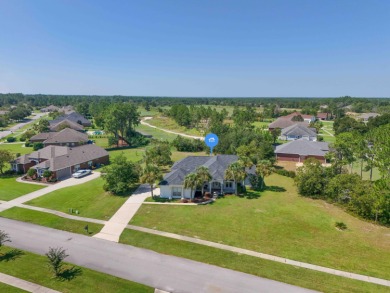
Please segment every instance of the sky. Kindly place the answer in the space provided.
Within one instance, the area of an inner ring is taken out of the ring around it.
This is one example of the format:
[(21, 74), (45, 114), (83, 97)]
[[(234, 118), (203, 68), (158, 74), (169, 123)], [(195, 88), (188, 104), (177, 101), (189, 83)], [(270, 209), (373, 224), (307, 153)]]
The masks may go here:
[(337, 97), (347, 95), (357, 97), (390, 97), (390, 0), (274, 0), (262, 1), (236, 0), (169, 0), (111, 1), (9, 0), (0, 0), (0, 93), (108, 95), (204, 97)]

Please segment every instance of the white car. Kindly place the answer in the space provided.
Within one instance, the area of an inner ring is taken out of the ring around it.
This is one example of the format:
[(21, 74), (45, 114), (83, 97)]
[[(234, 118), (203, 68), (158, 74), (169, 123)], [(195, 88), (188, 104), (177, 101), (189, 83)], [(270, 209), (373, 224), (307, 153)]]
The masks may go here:
[(79, 170), (72, 174), (72, 177), (76, 178), (80, 178), (89, 174), (91, 174), (91, 170), (87, 169), (83, 169), (85, 170)]

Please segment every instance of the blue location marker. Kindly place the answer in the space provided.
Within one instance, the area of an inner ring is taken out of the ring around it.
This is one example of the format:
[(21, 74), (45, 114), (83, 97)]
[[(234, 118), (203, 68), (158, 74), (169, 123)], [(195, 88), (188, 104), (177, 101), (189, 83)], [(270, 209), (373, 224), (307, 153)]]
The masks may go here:
[(218, 143), (218, 136), (216, 134), (210, 133), (206, 135), (205, 140), (206, 145), (210, 148), (210, 154), (212, 154), (213, 149)]

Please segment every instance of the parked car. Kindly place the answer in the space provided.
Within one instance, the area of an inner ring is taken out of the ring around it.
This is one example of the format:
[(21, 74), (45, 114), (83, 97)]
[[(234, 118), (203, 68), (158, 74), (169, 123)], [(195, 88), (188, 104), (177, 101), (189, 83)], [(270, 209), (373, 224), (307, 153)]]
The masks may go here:
[(80, 178), (89, 174), (91, 174), (91, 170), (87, 169), (83, 170), (79, 170), (72, 174), (72, 177), (76, 178)]

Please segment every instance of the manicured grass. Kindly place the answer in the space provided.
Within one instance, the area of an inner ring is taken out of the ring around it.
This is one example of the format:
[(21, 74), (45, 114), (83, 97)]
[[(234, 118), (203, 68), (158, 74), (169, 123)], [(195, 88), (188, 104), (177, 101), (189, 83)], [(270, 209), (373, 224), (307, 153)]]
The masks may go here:
[[(358, 161), (354, 163), (352, 167), (352, 171), (360, 176), (361, 172), (361, 166), (360, 161)], [(373, 169), (372, 180), (377, 180), (381, 178), (378, 168), (375, 168)], [(364, 168), (365, 164), (363, 164), (363, 173), (362, 171), (363, 179), (366, 180), (370, 180), (370, 172), (368, 171), (364, 171)], [(346, 166), (346, 167), (350, 172), (350, 166)]]
[(206, 156), (210, 155), (205, 152), (184, 152), (174, 151), (173, 149), (171, 159), (175, 162), (179, 160), (180, 160), (189, 156)]
[(178, 125), (172, 118), (168, 117), (158, 116), (153, 117), (155, 118), (145, 121), (148, 123), (154, 126), (164, 129), (170, 130), (175, 132), (188, 134), (190, 135), (201, 136), (205, 135), (202, 133), (198, 130), (194, 128), (189, 129), (185, 127)]
[(324, 292), (387, 292), (388, 288), (381, 286), (327, 274), (284, 264), (266, 260), (209, 247), (178, 240), (127, 229), (121, 235), (120, 242), (122, 243), (153, 250), (160, 253), (177, 256), (218, 266), (243, 272), (262, 277)]
[[(50, 288), (66, 293), (75, 292), (91, 293), (104, 292), (112, 292), (125, 293), (130, 292), (135, 293), (154, 292), (154, 289), (144, 285), (91, 270), (86, 268), (80, 267), (81, 271), (81, 275), (76, 276), (73, 280), (60, 280), (52, 277), (52, 273), (48, 269), (46, 257), (24, 251), (22, 251), (23, 254), (13, 260), (7, 261), (0, 261), (0, 271), (7, 274)], [(2, 253), (11, 252), (12, 248), (7, 247), (2, 249)], [(73, 265), (65, 263), (65, 268), (71, 268)], [(0, 286), (1, 292), (24, 292), (22, 291), (3, 291)]]
[[(200, 206), (185, 206), (143, 205), (132, 220), (131, 224), (213, 241), (305, 262), (382, 278), (390, 279), (390, 229), (372, 224), (361, 220), (345, 212), (340, 208), (320, 200), (312, 200), (298, 195), (292, 179), (275, 174), (266, 178), (266, 185), (273, 187), (275, 191), (251, 192), (251, 199), (229, 196), (221, 199), (212, 205)], [(348, 226), (348, 230), (343, 232), (336, 230), (334, 226), (337, 221), (343, 222)], [(278, 193), (277, 189), (283, 189), (287, 190)]]
[(268, 125), (272, 122), (264, 122), (256, 121), (252, 124), (256, 127), (261, 128), (267, 128), (268, 130)]
[(165, 132), (161, 130), (157, 129), (145, 125), (139, 124), (135, 129), (135, 130), (145, 134), (152, 135), (154, 139), (158, 139), (163, 140), (172, 141), (178, 136), (175, 134), (173, 134)]
[(142, 160), (145, 152), (145, 149), (143, 148), (129, 148), (125, 149), (122, 149), (109, 151), (110, 157), (111, 160), (116, 157), (123, 153), (126, 158), (130, 161), (135, 162)]
[(104, 191), (103, 188), (104, 181), (102, 178), (98, 178), (82, 184), (61, 189), (50, 193), (28, 202), (25, 204), (36, 206), (52, 209), (68, 213), (70, 208), (78, 210), (80, 216), (84, 217), (108, 220), (120, 207), (128, 198), (132, 194), (129, 192), (124, 196), (113, 195)]
[(3, 283), (0, 283), (0, 292), (13, 293), (20, 293), (29, 292), (18, 288), (10, 286), (11, 285), (7, 285)]
[(51, 214), (46, 213), (17, 207), (13, 207), (0, 213), (0, 217), (4, 217), (7, 218), (35, 224), (61, 230), (82, 234), (86, 234), (84, 228), (87, 224), (89, 228), (89, 236), (92, 236), (97, 233), (102, 229), (103, 225), (91, 223), (80, 221), (64, 218)]
[(0, 200), (3, 200), (8, 201), (18, 197), (32, 192), (41, 189), (45, 187), (45, 186), (38, 185), (25, 183), (21, 183), (16, 181), (16, 177), (10, 176), (12, 177), (0, 177)]
[(24, 143), (4, 143), (0, 144), (0, 149), (12, 151), (11, 152), (14, 154), (20, 153), (21, 155), (26, 154), (32, 153), (33, 152), (33, 148), (31, 147), (26, 147), (25, 148)]

